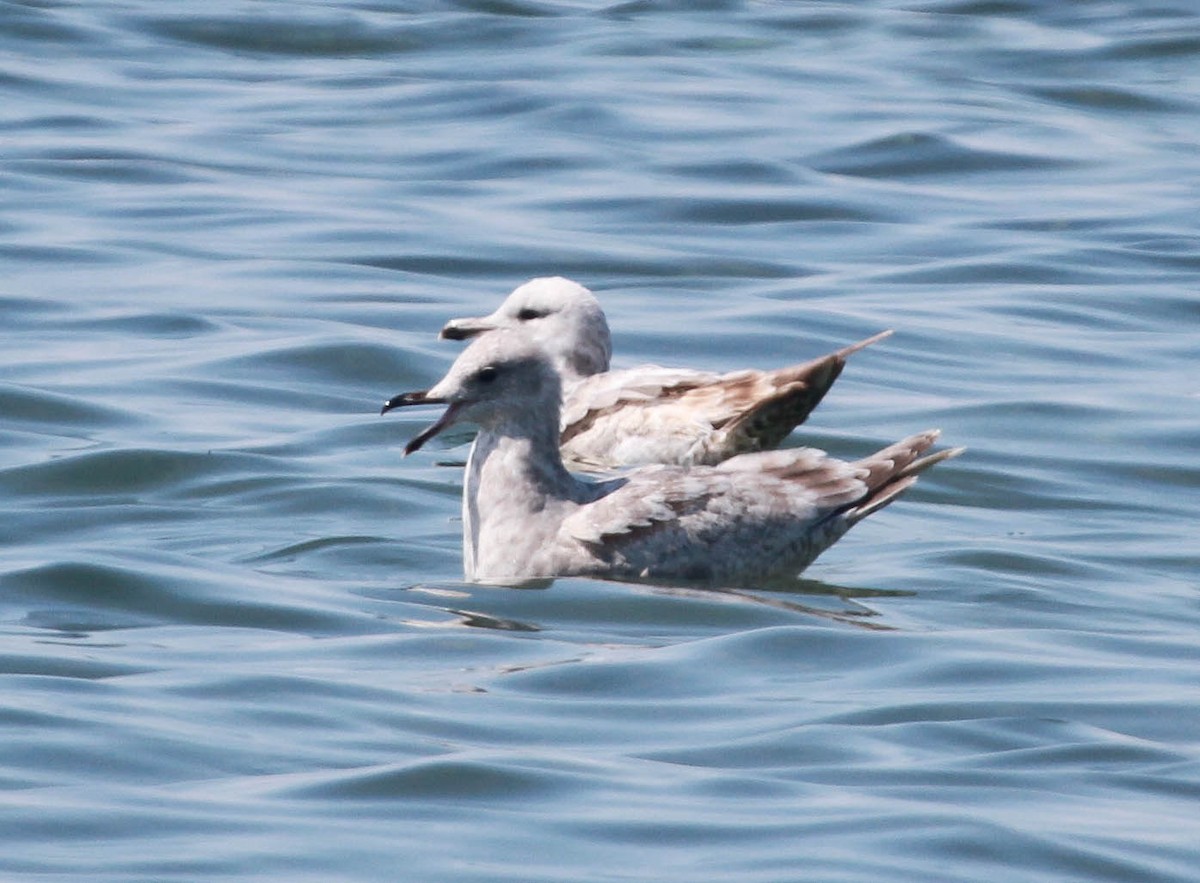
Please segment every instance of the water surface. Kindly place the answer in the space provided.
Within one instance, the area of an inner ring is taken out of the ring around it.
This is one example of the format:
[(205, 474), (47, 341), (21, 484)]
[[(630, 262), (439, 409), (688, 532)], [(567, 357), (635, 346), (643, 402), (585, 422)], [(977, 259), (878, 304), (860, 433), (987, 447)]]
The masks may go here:
[[(897, 3), (211, 3), (199, 8), (136, 1), (0, 5), (0, 328), (0, 492), (6, 504), (0, 535), (0, 871), (11, 880), (447, 880), (1193, 881), (1200, 862), (1200, 610), (1197, 581), (1200, 306), (1200, 16), (1185, 4)], [(892, 326), (896, 336), (854, 357), (832, 394), (790, 444), (814, 444), (851, 458), (930, 425), (971, 449), (821, 557), (794, 591), (695, 592), (571, 578), (527, 588), (463, 584), (457, 515), (464, 433), (404, 461), (400, 449), (432, 414), (376, 415), (384, 397), (435, 382), (459, 349), (434, 337), (447, 317), (484, 313), (530, 275), (575, 277), (603, 298), (621, 365), (650, 361), (722, 370), (803, 360)]]

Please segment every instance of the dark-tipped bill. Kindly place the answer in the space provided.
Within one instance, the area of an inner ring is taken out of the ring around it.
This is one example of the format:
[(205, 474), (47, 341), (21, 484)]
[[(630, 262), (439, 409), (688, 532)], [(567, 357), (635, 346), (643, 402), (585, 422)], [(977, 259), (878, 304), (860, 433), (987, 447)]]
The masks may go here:
[[(427, 441), (435, 436), (454, 422), (458, 408), (457, 404), (452, 403), (437, 421), (409, 441), (404, 450), (406, 456), (421, 448)], [(408, 406), (430, 404), (445, 404), (445, 400), (429, 397), (427, 392), (419, 391), (399, 394), (386, 401), (381, 410), (381, 415), (396, 408)]]
[(464, 340), (469, 339), (496, 328), (495, 324), (483, 318), (450, 319), (439, 333), (439, 339), (456, 340)]

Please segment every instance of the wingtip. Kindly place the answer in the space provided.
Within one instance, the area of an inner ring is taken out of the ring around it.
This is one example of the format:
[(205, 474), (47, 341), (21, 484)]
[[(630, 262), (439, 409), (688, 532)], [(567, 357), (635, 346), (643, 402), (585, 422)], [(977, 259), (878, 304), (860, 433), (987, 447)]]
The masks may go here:
[[(902, 476), (908, 475), (915, 476), (938, 464), (957, 457), (966, 451), (965, 445), (953, 448), (938, 451), (920, 456), (896, 474)], [(928, 450), (928, 446), (923, 446), (923, 451)], [(928, 444), (932, 446), (932, 439)]]
[(895, 333), (894, 329), (886, 329), (865, 339), (838, 350), (836, 354), (840, 357), (844, 358), (891, 336)]
[(932, 428), (914, 434), (903, 439), (895, 444), (894, 447), (914, 449), (919, 453), (923, 453), (936, 444), (942, 435), (942, 430), (938, 428)]
[[(940, 461), (955, 458), (961, 455), (967, 451), (967, 446), (958, 446), (938, 452), (936, 454)], [(942, 435), (942, 428), (933, 428), (921, 433), (920, 436), (928, 439), (930, 445), (936, 442)]]
[(854, 505), (847, 513), (852, 525), (887, 506), (917, 482), (919, 476), (933, 466), (959, 456), (966, 451), (965, 445), (928, 454), (924, 454), (942, 432), (937, 429), (932, 429), (914, 436), (899, 444), (904, 445), (920, 440), (913, 448), (912, 453), (918, 455), (908, 465), (893, 472), (863, 500)]

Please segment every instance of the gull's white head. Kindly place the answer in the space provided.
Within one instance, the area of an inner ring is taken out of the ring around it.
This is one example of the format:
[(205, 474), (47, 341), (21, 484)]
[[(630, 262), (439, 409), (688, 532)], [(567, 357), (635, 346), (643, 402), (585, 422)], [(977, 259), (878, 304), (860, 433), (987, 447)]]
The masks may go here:
[(443, 379), (426, 391), (399, 394), (386, 401), (381, 413), (400, 407), (424, 404), (446, 404), (448, 409), (436, 422), (411, 440), (404, 450), (406, 454), (414, 452), (431, 438), (457, 422), (471, 422), (485, 429), (503, 429), (513, 434), (548, 435), (557, 450), (561, 380), (551, 357), (537, 337), (524, 328), (501, 328), (477, 338), (457, 358)]
[(611, 337), (604, 313), (596, 297), (584, 286), (563, 277), (540, 277), (529, 281), (515, 289), (494, 313), (484, 317), (451, 319), (440, 332), (441, 338), (461, 340), (474, 337), (496, 329), (518, 327), (525, 329), (550, 355), (565, 378), (574, 379), (608, 371), (611, 355)]

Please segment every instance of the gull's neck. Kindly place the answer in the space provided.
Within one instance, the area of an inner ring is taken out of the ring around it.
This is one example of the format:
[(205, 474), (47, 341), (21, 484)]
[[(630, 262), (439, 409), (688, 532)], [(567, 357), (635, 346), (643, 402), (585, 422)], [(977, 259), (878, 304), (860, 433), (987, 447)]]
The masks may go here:
[[(556, 333), (545, 341), (548, 350), (553, 353), (555, 366), (564, 384), (576, 382), (586, 377), (610, 370), (610, 346), (607, 333), (583, 333), (573, 329), (563, 331)], [(548, 329), (546, 335), (551, 333)]]
[(552, 422), (515, 419), (492, 427), (481, 427), (476, 439), (472, 456), (480, 482), (497, 483), (505, 491), (521, 489), (525, 497), (575, 499), (575, 488), (581, 484), (564, 466), (559, 447), (558, 411), (556, 407)]
[(481, 427), (468, 457), (463, 492), (463, 523), (464, 567), (468, 578), (497, 573), (497, 555), (516, 562), (516, 566), (536, 554), (542, 542), (534, 526), (542, 519), (561, 520), (563, 509), (586, 499), (589, 486), (572, 476), (564, 466), (559, 449), (557, 401), (550, 416), (535, 409), (513, 413), (495, 425)]
[(584, 377), (597, 372), (594, 368), (594, 360), (581, 355), (574, 351), (564, 351), (555, 354), (554, 363), (564, 389), (578, 382)]
[(579, 381), (584, 377), (608, 371), (609, 361), (602, 349), (594, 345), (584, 345), (586, 349), (582, 347), (559, 361), (560, 374), (566, 382)]

